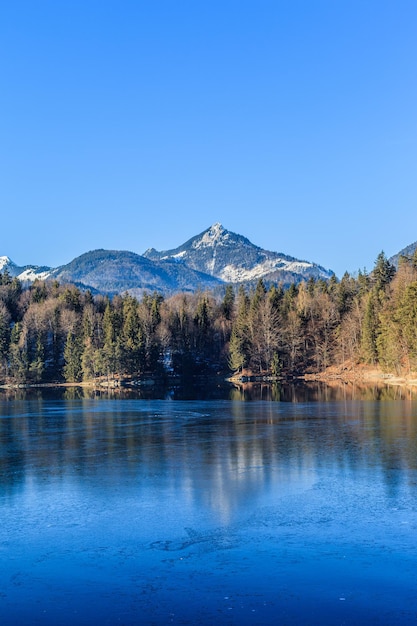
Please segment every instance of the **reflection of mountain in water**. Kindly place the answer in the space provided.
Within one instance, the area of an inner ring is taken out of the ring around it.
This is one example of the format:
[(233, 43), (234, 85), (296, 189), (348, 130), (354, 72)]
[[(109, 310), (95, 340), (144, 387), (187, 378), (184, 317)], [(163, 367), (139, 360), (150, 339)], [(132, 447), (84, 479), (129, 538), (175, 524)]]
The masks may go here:
[(342, 475), (354, 475), (366, 468), (385, 474), (388, 488), (396, 490), (395, 480), (403, 480), (409, 471), (417, 470), (417, 403), (396, 401), (296, 402), (292, 403), (219, 401), (187, 402), (119, 400), (38, 400), (3, 403), (0, 435), (2, 452), (1, 471), (3, 492), (24, 488), (26, 481), (41, 482), (47, 477), (57, 481), (87, 484), (99, 481), (107, 488), (133, 484), (138, 496), (143, 489), (181, 490), (190, 501), (210, 506), (222, 520), (229, 519), (244, 502), (255, 501), (267, 492), (278, 498), (287, 493), (301, 493), (315, 483), (318, 471), (324, 468)]

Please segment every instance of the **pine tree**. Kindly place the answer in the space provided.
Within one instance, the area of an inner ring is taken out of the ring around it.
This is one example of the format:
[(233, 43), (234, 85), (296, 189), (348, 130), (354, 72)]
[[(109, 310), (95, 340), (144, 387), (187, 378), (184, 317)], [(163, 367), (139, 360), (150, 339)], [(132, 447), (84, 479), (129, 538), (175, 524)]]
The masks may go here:
[(128, 375), (138, 375), (143, 371), (145, 364), (145, 359), (144, 340), (138, 310), (138, 304), (136, 300), (130, 296), (126, 296), (123, 300), (123, 315), (122, 338), (122, 356), (123, 368)]
[(10, 274), (7, 268), (6, 268), (1, 272), (0, 273), (0, 286), (4, 285), (5, 286), (10, 285), (12, 281)]
[(27, 350), (25, 345), (21, 346), (22, 326), (20, 323), (15, 323), (11, 331), (9, 355), (9, 370), (12, 377), (18, 382), (23, 382), (27, 380), (28, 376), (28, 363)]
[(82, 380), (82, 345), (80, 337), (70, 331), (67, 336), (64, 352), (64, 357), (65, 363), (63, 372), (66, 382), (78, 382)]
[(390, 283), (396, 272), (395, 266), (390, 263), (387, 259), (383, 251), (377, 257), (372, 275), (372, 279), (376, 290), (384, 290), (386, 286)]
[(236, 328), (233, 328), (231, 336), (229, 346), (229, 358), (228, 363), (231, 370), (235, 372), (240, 372), (247, 364), (247, 356), (245, 353), (245, 343), (243, 339), (239, 334)]
[(401, 334), (405, 341), (410, 369), (417, 372), (417, 281), (409, 285), (408, 285), (399, 304), (397, 311), (397, 315), (398, 323), (401, 329)]
[(259, 307), (260, 303), (264, 301), (266, 293), (266, 288), (264, 283), (262, 279), (259, 279), (259, 280), (256, 287), (255, 292), (251, 300), (251, 310), (255, 310)]
[(222, 312), (226, 319), (230, 321), (232, 319), (234, 308), (235, 296), (234, 291), (232, 285), (227, 285), (221, 308)]
[(96, 349), (93, 347), (91, 339), (89, 338), (84, 340), (84, 347), (82, 351), (81, 362), (82, 380), (86, 381), (90, 380), (95, 379), (98, 374), (97, 370), (96, 357)]
[(37, 332), (35, 352), (31, 361), (29, 365), (29, 371), (32, 378), (37, 382), (41, 381), (44, 373), (45, 367), (45, 351), (41, 333)]
[(0, 301), (0, 374), (2, 370), (6, 373), (8, 364), (8, 356), (10, 337), (10, 315), (8, 311), (6, 306)]
[(203, 294), (199, 299), (194, 317), (194, 337), (195, 359), (201, 364), (207, 365), (208, 358), (212, 355), (212, 350), (213, 346), (211, 329), (209, 308), (207, 296)]
[(364, 267), (363, 272), (360, 268), (358, 271), (357, 283), (358, 285), (358, 293), (361, 297), (365, 295), (369, 292), (371, 283), (371, 280), (369, 275), (366, 269)]
[(280, 286), (276, 287), (275, 285), (272, 285), (269, 290), (268, 293), (268, 297), (274, 310), (279, 312), (282, 301), (284, 293), (282, 287)]
[(379, 332), (378, 305), (378, 300), (375, 291), (371, 291), (368, 296), (365, 308), (362, 327), (361, 345), (363, 360), (368, 363), (373, 364), (377, 362), (378, 355), (377, 342)]
[(108, 379), (116, 374), (120, 374), (122, 355), (122, 340), (120, 328), (121, 317), (116, 309), (111, 304), (108, 300), (103, 317), (103, 325), (104, 343), (101, 352), (102, 358), (104, 365), (105, 373)]
[(229, 368), (235, 371), (239, 371), (248, 365), (249, 357), (249, 338), (248, 323), (249, 299), (242, 285), (239, 289), (237, 303), (237, 314), (232, 329), (229, 347)]

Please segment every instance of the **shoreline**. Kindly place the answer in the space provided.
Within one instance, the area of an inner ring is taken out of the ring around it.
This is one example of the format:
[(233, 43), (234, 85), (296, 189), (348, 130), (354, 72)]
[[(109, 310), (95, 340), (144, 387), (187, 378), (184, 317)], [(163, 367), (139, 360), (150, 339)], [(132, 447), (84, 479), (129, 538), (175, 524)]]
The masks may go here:
[[(332, 385), (336, 383), (347, 384), (412, 387), (417, 387), (417, 371), (405, 376), (384, 372), (379, 368), (360, 364), (356, 365), (332, 366), (321, 372), (314, 372), (288, 378), (276, 376), (253, 376), (248, 373), (242, 376), (220, 377), (222, 381), (235, 385), (246, 384), (261, 384), (271, 385), (275, 383), (290, 384), (297, 381), (304, 382), (318, 382)], [(131, 381), (127, 384), (118, 379), (100, 380), (94, 380), (75, 382), (14, 383), (0, 384), (0, 390), (80, 388), (94, 389), (104, 391), (129, 390), (156, 385), (160, 382), (152, 378), (145, 378), (140, 380)]]
[(409, 375), (404, 376), (397, 374), (384, 372), (380, 368), (360, 364), (356, 366), (332, 366), (321, 372), (305, 374), (299, 379), (308, 382), (314, 382), (335, 383), (333, 382), (364, 384), (397, 386), (406, 387), (417, 387), (417, 373), (414, 372)]

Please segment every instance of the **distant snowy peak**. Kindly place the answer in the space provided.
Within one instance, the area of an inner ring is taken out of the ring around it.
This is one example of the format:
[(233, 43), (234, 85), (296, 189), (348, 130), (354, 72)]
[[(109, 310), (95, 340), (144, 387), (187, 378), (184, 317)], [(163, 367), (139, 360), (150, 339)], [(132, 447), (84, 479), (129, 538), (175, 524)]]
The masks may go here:
[(22, 281), (27, 281), (32, 282), (37, 279), (42, 280), (46, 280), (51, 275), (52, 271), (50, 267), (42, 267), (29, 265), (21, 267), (17, 266), (8, 256), (0, 256), (0, 272), (7, 270), (12, 277), (16, 277)]
[(3, 271), (2, 272), (6, 270), (11, 274), (13, 273), (13, 269), (17, 267), (16, 266), (11, 259), (7, 256), (0, 256), (0, 271)]
[(217, 245), (223, 245), (227, 243), (230, 238), (230, 233), (226, 230), (223, 227), (220, 223), (216, 223), (203, 233), (199, 238), (195, 238), (192, 244), (192, 248), (198, 249), (202, 247), (213, 247)]
[(253, 244), (246, 237), (227, 230), (219, 223), (215, 223), (203, 232), (193, 237), (177, 248), (160, 252), (151, 247), (141, 256), (129, 251), (106, 250), (95, 250), (81, 255), (66, 265), (54, 269), (32, 265), (18, 266), (6, 256), (0, 256), (0, 271), (7, 270), (11, 276), (17, 277), (26, 283), (38, 280), (55, 279), (62, 282), (69, 282), (90, 289), (95, 293), (119, 294), (128, 292), (135, 296), (156, 290), (162, 293), (192, 292), (198, 289), (215, 289), (226, 283), (254, 283), (261, 278), (270, 283), (280, 283), (285, 286), (312, 278), (329, 279), (334, 273), (316, 264), (281, 253), (265, 250)]
[(227, 230), (219, 223), (216, 223), (200, 234), (194, 237), (176, 249), (159, 252), (152, 248), (145, 252), (144, 256), (153, 260), (174, 260), (198, 271), (210, 274), (225, 282), (245, 282), (264, 278), (286, 282), (295, 282), (311, 277), (328, 279), (333, 273), (313, 263), (299, 260), (284, 254), (265, 250), (251, 243), (247, 238)]

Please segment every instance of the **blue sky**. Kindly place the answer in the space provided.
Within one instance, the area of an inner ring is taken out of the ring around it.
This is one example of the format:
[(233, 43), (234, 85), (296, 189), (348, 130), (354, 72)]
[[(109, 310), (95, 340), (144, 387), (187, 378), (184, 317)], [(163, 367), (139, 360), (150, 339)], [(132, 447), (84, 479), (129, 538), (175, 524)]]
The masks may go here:
[(204, 0), (62, 0), (22, 0), (0, 3), (0, 207), (1, 213), (0, 252), (20, 264), (32, 263), (56, 266), (94, 248), (123, 249), (141, 253), (150, 246), (160, 249), (174, 248), (217, 221), (263, 247), (317, 262), (341, 274), (371, 267), (382, 248), (388, 256), (417, 239), (417, 2), (413, 0)]

